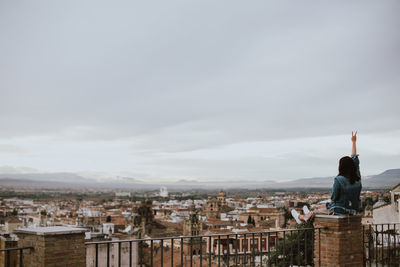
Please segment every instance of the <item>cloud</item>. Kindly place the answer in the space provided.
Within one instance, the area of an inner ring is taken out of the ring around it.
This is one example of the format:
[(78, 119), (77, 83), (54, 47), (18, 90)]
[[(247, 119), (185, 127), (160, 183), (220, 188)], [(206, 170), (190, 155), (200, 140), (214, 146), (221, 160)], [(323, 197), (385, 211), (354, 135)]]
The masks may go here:
[[(297, 178), (335, 176), (337, 172), (338, 162), (340, 158), (351, 153), (351, 145), (349, 135), (342, 135), (338, 136), (314, 137), (277, 140), (266, 142), (238, 143), (214, 148), (174, 153), (157, 153), (141, 163), (154, 171), (156, 176), (168, 176), (176, 179), (180, 177), (193, 178), (201, 180), (214, 179), (222, 179), (226, 181), (235, 180), (288, 180)], [(358, 142), (358, 152), (361, 160), (362, 174), (367, 175), (377, 174), (389, 168), (397, 168), (400, 148), (400, 137), (399, 132), (389, 132), (384, 134), (360, 134)]]
[[(71, 153), (68, 145), (72, 146), (77, 154), (83, 154), (90, 158), (92, 153), (114, 149), (112, 153), (116, 159), (125, 164), (109, 163), (111, 170), (129, 165), (123, 157), (132, 157), (134, 162), (158, 160), (159, 155), (224, 150), (232, 145), (241, 144), (288, 141), (298, 138), (314, 138), (345, 135), (355, 128), (364, 134), (376, 135), (399, 130), (400, 120), (399, 90), (400, 70), (398, 1), (351, 3), (330, 2), (278, 3), (259, 1), (244, 4), (240, 1), (206, 1), (195, 3), (172, 1), (158, 3), (121, 1), (111, 4), (105, 1), (71, 1), (64, 3), (49, 1), (41, 5), (28, 2), (3, 1), (0, 5), (0, 33), (3, 39), (0, 45), (0, 139), (4, 144), (15, 145), (12, 140), (28, 138), (39, 139), (44, 148), (33, 147), (37, 157), (33, 162), (43, 167), (46, 162), (53, 162), (49, 155)], [(107, 162), (104, 157), (97, 163), (88, 160), (87, 165), (94, 168)], [(300, 151), (290, 162), (300, 159), (305, 152)], [(260, 166), (267, 163), (255, 157)], [(144, 168), (139, 173), (153, 173)], [(78, 163), (71, 164), (70, 168), (78, 168)], [(54, 162), (55, 166), (63, 166), (61, 162)]]
[(24, 154), (28, 152), (28, 151), (21, 147), (15, 145), (7, 144), (0, 144), (0, 153), (4, 153), (19, 154)]

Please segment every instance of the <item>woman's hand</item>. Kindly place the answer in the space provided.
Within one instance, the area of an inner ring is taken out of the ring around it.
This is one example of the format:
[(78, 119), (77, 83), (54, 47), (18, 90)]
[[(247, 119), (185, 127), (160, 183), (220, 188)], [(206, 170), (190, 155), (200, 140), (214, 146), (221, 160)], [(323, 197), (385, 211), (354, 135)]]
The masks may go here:
[(354, 134), (352, 131), (352, 138), (351, 136), (352, 146), (352, 155), (356, 155), (357, 153), (356, 143), (357, 139), (357, 132), (356, 130)]
[(354, 134), (352, 131), (352, 135), (351, 140), (353, 143), (357, 141), (357, 132), (356, 130)]

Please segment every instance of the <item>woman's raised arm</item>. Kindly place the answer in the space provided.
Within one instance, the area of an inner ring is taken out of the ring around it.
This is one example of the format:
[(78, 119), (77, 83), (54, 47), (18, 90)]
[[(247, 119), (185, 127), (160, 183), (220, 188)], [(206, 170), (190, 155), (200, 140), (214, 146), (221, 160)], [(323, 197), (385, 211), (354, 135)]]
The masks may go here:
[(359, 159), (358, 159), (356, 143), (357, 141), (357, 132), (356, 130), (354, 134), (352, 131), (352, 138), (351, 136), (352, 146), (352, 153), (351, 158), (353, 159), (356, 169), (357, 174), (361, 179), (360, 169), (359, 167), (360, 163)]
[(352, 153), (350, 154), (355, 155), (357, 154), (356, 141), (357, 143), (357, 132), (356, 130), (354, 134), (352, 131), (352, 138), (351, 136), (352, 146)]

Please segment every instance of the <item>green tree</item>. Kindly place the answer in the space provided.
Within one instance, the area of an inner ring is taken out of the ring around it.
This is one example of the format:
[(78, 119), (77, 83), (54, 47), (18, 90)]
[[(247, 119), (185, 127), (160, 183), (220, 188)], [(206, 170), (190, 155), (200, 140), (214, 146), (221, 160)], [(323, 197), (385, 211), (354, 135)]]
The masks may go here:
[(139, 216), (135, 216), (133, 220), (133, 222), (135, 226), (139, 226), (141, 223), (141, 217)]
[(390, 195), (387, 195), (383, 197), (384, 202), (389, 203), (390, 203), (391, 199), (390, 200)]
[(18, 210), (14, 208), (12, 212), (11, 213), (12, 216), (17, 216), (18, 214)]
[(302, 266), (312, 265), (313, 261), (313, 253), (314, 231), (312, 224), (308, 223), (303, 223), (294, 227), (299, 231), (286, 232), (285, 236), (276, 243), (276, 248), (271, 254), (268, 260), (268, 266), (272, 265), (277, 266), (289, 266), (293, 265)]

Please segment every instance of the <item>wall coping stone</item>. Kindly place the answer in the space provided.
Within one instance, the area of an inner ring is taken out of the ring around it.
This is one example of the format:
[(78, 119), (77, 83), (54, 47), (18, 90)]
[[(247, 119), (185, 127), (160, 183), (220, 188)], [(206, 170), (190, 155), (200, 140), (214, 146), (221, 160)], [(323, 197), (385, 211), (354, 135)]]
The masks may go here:
[(315, 215), (315, 218), (319, 218), (334, 219), (347, 219), (352, 218), (361, 217), (361, 215), (330, 215), (319, 214)]
[(14, 233), (26, 234), (43, 235), (55, 235), (74, 234), (78, 234), (83, 233), (89, 231), (89, 229), (83, 228), (72, 227), (58, 226), (49, 226), (47, 227), (35, 227), (19, 228), (15, 230), (14, 229)]

